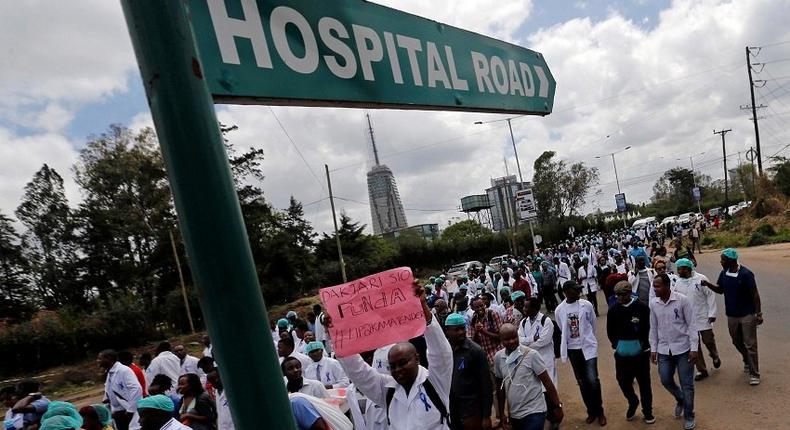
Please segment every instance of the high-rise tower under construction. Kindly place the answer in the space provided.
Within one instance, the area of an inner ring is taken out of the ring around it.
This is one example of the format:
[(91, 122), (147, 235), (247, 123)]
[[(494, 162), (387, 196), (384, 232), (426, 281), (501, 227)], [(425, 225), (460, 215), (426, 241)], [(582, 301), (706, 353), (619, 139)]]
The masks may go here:
[(375, 165), (367, 174), (367, 180), (371, 213), (373, 232), (378, 235), (395, 231), (408, 226), (404, 210), (393, 173), (386, 165), (380, 164), (373, 131), (369, 115), (367, 115), (368, 128), (370, 136)]

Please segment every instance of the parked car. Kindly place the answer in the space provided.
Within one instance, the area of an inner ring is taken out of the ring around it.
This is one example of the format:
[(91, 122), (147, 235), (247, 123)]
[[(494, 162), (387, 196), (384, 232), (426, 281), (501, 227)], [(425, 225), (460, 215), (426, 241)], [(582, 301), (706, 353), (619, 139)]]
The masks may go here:
[(689, 212), (690, 213), (684, 213), (680, 215), (677, 217), (677, 221), (680, 225), (684, 227), (684, 228), (689, 226), (692, 221), (696, 219), (695, 215), (693, 213)]
[(502, 262), (510, 259), (513, 258), (511, 255), (507, 254), (503, 255), (492, 257), (488, 265), (496, 271), (500, 271), (502, 268)]
[(656, 219), (657, 218), (650, 216), (652, 217), (648, 217), (636, 220), (632, 225), (633, 228), (639, 228), (647, 226), (648, 224), (655, 223)]
[(707, 215), (707, 219), (711, 220), (717, 216), (720, 216), (722, 213), (722, 208), (718, 207), (715, 207), (708, 210)]
[(466, 262), (452, 265), (447, 271), (447, 278), (451, 281), (455, 280), (458, 276), (466, 275), (468, 271), (471, 267), (483, 268), (483, 264), (478, 261), (470, 261)]
[(669, 216), (664, 218), (663, 218), (661, 222), (660, 221), (660, 226), (666, 226), (666, 225), (671, 223), (673, 224), (677, 222), (677, 216)]

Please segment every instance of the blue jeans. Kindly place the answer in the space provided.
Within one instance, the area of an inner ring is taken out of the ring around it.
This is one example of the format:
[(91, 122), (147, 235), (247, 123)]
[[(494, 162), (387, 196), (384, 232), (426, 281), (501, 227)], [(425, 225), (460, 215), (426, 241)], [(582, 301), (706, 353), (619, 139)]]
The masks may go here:
[(580, 388), (582, 398), (587, 410), (587, 415), (591, 417), (599, 417), (604, 415), (600, 381), (598, 375), (597, 362), (597, 358), (592, 358), (586, 361), (581, 349), (568, 349), (568, 358), (571, 363), (574, 375)]
[[(689, 419), (694, 419), (694, 367), (689, 361), (689, 353), (688, 351), (678, 355), (670, 355), (658, 354), (658, 371), (662, 385), (670, 392), (676, 400), (678, 404), (683, 404), (684, 408), (684, 418)], [(674, 376), (677, 369), (681, 387), (676, 384)]]
[(537, 413), (530, 414), (520, 419), (512, 418), (510, 420), (512, 430), (543, 430), (546, 417), (546, 412), (541, 412)]

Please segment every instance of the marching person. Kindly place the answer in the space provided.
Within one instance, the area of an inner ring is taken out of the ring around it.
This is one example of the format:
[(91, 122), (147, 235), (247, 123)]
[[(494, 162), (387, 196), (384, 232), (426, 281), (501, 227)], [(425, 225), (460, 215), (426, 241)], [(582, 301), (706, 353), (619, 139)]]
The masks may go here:
[(107, 372), (104, 395), (109, 404), (112, 415), (118, 430), (127, 430), (134, 414), (136, 411), (137, 401), (142, 398), (142, 388), (132, 369), (120, 363), (117, 354), (114, 350), (104, 350), (98, 354), (97, 362), (100, 368)]
[(302, 362), (297, 358), (289, 356), (284, 358), (281, 364), (281, 370), (286, 380), (286, 387), (289, 393), (294, 393), (298, 392), (320, 398), (329, 398), (329, 393), (320, 381), (312, 379), (307, 379), (303, 377)]
[[(690, 299), (694, 313), (694, 320), (695, 328), (699, 333), (700, 342), (705, 345), (708, 350), (715, 369), (719, 368), (721, 364), (714, 336), (712, 323), (716, 320), (717, 308), (714, 291), (702, 285), (702, 281), (708, 281), (707, 277), (695, 271), (693, 261), (686, 259), (681, 259), (676, 262), (677, 277), (672, 289), (685, 295)], [(699, 381), (709, 376), (701, 346), (696, 366), (699, 373), (695, 377), (695, 381)]]
[(453, 351), (453, 365), (452, 384), (450, 392), (450, 428), (454, 430), (470, 430), (491, 429), (491, 415), (493, 400), (493, 390), (491, 374), (486, 353), (480, 346), (469, 339), (466, 332), (466, 320), (459, 314), (450, 314), (445, 321), (445, 332)]
[[(527, 304), (525, 317), (518, 326), (518, 334), (520, 344), (535, 350), (539, 353), (543, 361), (547, 371), (556, 388), (557, 386), (557, 375), (555, 359), (556, 359), (554, 338), (555, 336), (554, 324), (551, 319), (540, 311), (541, 305), (541, 301), (536, 298), (531, 298)], [(544, 386), (544, 393), (547, 406), (547, 414), (546, 419), (552, 424), (552, 428), (558, 428), (559, 423), (553, 413), (555, 408)]]
[(500, 338), (504, 348), (497, 352), (494, 359), (494, 372), (496, 380), (499, 413), (504, 418), (504, 403), (508, 405), (508, 419), (503, 421), (504, 429), (521, 430), (543, 430), (547, 413), (547, 403), (544, 398), (543, 391), (544, 387), (553, 407), (552, 414), (558, 424), (564, 419), (562, 405), (556, 389), (539, 353), (535, 350), (525, 346), (519, 343), (518, 329), (513, 324), (504, 324), (500, 329)]
[(761, 310), (761, 301), (755, 278), (754, 273), (744, 266), (738, 263), (738, 252), (734, 249), (728, 248), (722, 251), (720, 262), (723, 269), (720, 273), (716, 286), (706, 280), (701, 283), (717, 293), (724, 295), (725, 303), (725, 312), (728, 318), (728, 327), (732, 341), (737, 350), (741, 353), (744, 364), (744, 372), (749, 374), (749, 385), (760, 385), (760, 378), (758, 357), (757, 326), (763, 324), (763, 316)]
[(601, 388), (597, 366), (597, 358), (596, 319), (593, 306), (589, 301), (580, 298), (582, 287), (574, 281), (567, 281), (563, 286), (565, 298), (555, 311), (555, 317), (562, 333), (561, 352), (561, 358), (564, 363), (570, 360), (588, 415), (586, 421), (589, 424), (597, 420), (600, 426), (605, 426), (607, 421), (603, 411)]
[(391, 375), (380, 374), (363, 360), (359, 354), (338, 359), (352, 383), (374, 403), (387, 411), (390, 430), (449, 430), (448, 414), (449, 396), (452, 376), (453, 354), (451, 346), (427, 305), (424, 288), (415, 283), (414, 288), (415, 295), (420, 298), (427, 327), (424, 334), (427, 345), (428, 362), (432, 363), (429, 370), (419, 365), (419, 356), (414, 346), (407, 342), (398, 343), (390, 349), (388, 356)]
[[(690, 430), (696, 427), (694, 408), (694, 364), (697, 359), (699, 342), (698, 333), (694, 326), (694, 315), (690, 300), (682, 294), (671, 290), (669, 276), (665, 274), (655, 276), (653, 283), (656, 295), (650, 305), (650, 333), (649, 338), (652, 363), (657, 364), (661, 383), (673, 396), (677, 402), (674, 413), (675, 418), (684, 417), (684, 430)], [(676, 384), (674, 375), (677, 371), (681, 387)]]
[[(628, 408), (625, 416), (627, 421), (632, 421), (635, 417), (637, 408), (641, 403), (644, 422), (652, 425), (656, 420), (653, 414), (652, 403), (652, 394), (650, 374), (650, 347), (649, 343), (650, 321), (650, 311), (648, 306), (633, 296), (631, 284), (627, 281), (619, 281), (614, 288), (616, 303), (609, 310), (607, 318), (607, 334), (614, 351), (616, 379), (621, 390), (628, 402)], [(632, 384), (636, 378), (641, 396), (637, 397)]]
[[(154, 377), (159, 374), (163, 374), (169, 377), (173, 381), (177, 381), (181, 374), (181, 361), (175, 354), (171, 352), (171, 344), (166, 341), (159, 343), (156, 349), (156, 357), (152, 360), (150, 364), (146, 369), (145, 373), (146, 381), (153, 381)], [(173, 390), (172, 388), (165, 394), (170, 394)]]
[(337, 388), (344, 388), (348, 386), (349, 382), (348, 378), (336, 360), (325, 355), (323, 342), (314, 341), (307, 344), (305, 350), (312, 361), (306, 368), (303, 375), (307, 378), (319, 381), (328, 389)]

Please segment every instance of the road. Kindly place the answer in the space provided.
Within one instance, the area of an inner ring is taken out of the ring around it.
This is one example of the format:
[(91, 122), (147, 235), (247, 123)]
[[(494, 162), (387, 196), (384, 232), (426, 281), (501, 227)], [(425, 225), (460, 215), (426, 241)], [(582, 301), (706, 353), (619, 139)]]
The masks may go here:
[[(790, 315), (786, 311), (790, 306), (790, 297), (786, 292), (788, 274), (785, 269), (790, 267), (790, 244), (780, 244), (739, 250), (741, 263), (755, 272), (761, 296), (765, 323), (758, 329), (758, 339), (761, 376), (761, 386), (750, 386), (742, 370), (742, 360), (731, 342), (727, 328), (722, 295), (718, 297), (719, 319), (713, 326), (717, 344), (723, 363), (721, 369), (713, 372), (709, 378), (695, 384), (697, 430), (790, 429), (790, 368), (785, 364), (790, 358)], [(606, 316), (602, 314), (598, 321), (599, 357), (598, 364), (603, 393), (604, 406), (608, 420), (607, 429), (683, 429), (683, 420), (673, 418), (674, 399), (660, 384), (655, 366), (652, 371), (655, 424), (649, 426), (641, 421), (641, 410), (637, 412), (638, 420), (628, 422), (624, 419), (627, 403), (617, 385), (614, 374), (614, 362), (605, 331)], [(566, 414), (562, 429), (600, 428), (597, 424), (585, 424), (586, 413), (569, 363), (558, 362), (559, 387)], [(715, 281), (720, 271), (719, 252), (706, 250), (698, 259), (699, 271)], [(708, 367), (712, 361), (706, 356)], [(599, 297), (599, 305), (604, 301)]]

